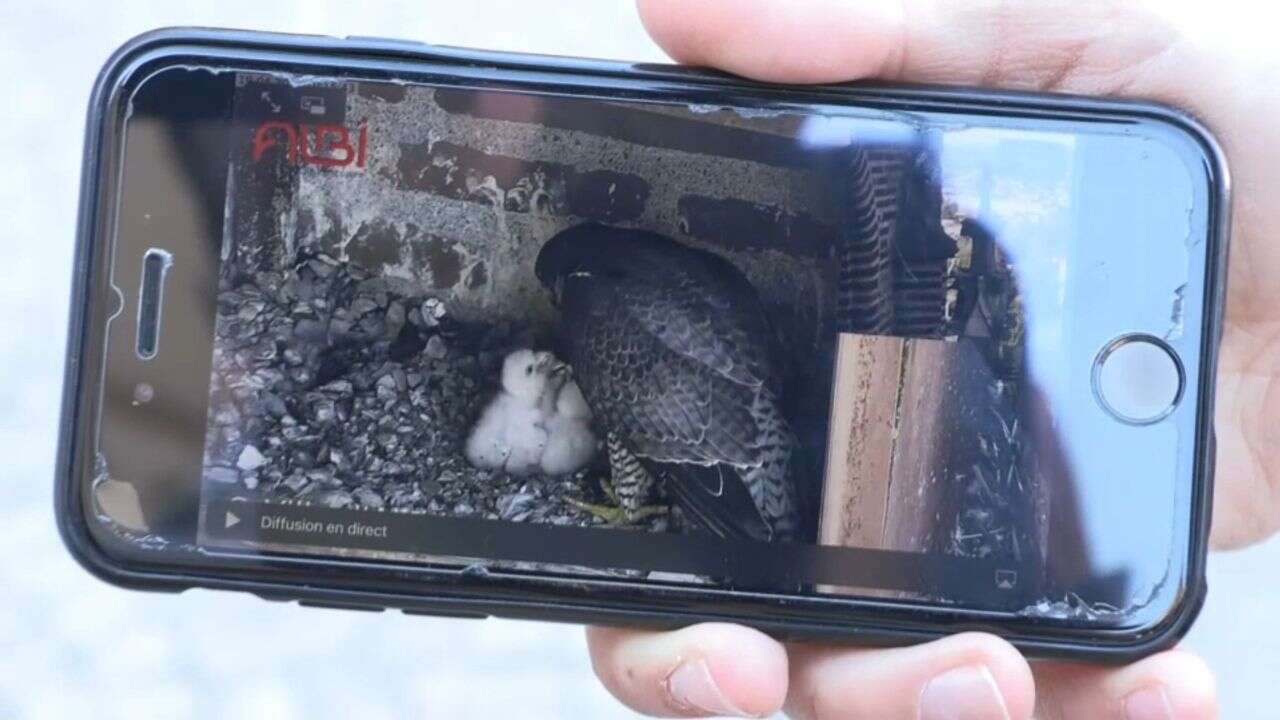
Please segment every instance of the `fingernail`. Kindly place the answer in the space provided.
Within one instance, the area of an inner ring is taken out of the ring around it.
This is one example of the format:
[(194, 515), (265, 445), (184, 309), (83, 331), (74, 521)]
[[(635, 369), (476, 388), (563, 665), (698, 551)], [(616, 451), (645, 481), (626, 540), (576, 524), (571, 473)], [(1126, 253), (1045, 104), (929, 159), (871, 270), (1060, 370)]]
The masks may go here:
[(706, 661), (699, 659), (683, 662), (667, 676), (665, 683), (667, 692), (673, 705), (681, 711), (703, 713), (713, 715), (741, 717), (752, 717), (738, 708), (729, 700), (715, 682)]
[(1123, 703), (1126, 720), (1172, 720), (1174, 716), (1171, 704), (1163, 686), (1156, 685), (1132, 692), (1126, 696)]
[(992, 674), (984, 665), (957, 667), (936, 677), (927, 683), (920, 696), (920, 720), (978, 720), (1009, 719), (1007, 707)]

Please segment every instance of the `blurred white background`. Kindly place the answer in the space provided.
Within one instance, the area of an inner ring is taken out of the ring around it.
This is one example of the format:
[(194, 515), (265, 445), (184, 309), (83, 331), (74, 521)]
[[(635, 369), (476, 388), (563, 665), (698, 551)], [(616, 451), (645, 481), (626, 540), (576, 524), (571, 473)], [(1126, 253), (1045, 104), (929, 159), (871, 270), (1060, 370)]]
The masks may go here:
[[(359, 718), (635, 717), (612, 701), (592, 678), (578, 628), (563, 625), (438, 619), (297, 608), (240, 595), (197, 592), (168, 596), (127, 592), (103, 585), (76, 566), (58, 541), (51, 510), (51, 492), (84, 112), (91, 82), (109, 52), (133, 35), (161, 25), (203, 25), (338, 35), (373, 35), (494, 49), (655, 61), (663, 55), (646, 37), (629, 0), (441, 2), (272, 2), (238, 0), (82, 2), (10, 2), (0, 5), (0, 224), (5, 234), (0, 262), (0, 718)], [(1209, 604), (1188, 641), (1218, 670), (1226, 719), (1275, 718), (1280, 699), (1280, 539), (1262, 546), (1211, 559)], [(1270, 22), (1234, 23), (1228, 4), (1214, 3), (1209, 11), (1186, 5), (1196, 32), (1228, 32), (1240, 47), (1264, 48)]]

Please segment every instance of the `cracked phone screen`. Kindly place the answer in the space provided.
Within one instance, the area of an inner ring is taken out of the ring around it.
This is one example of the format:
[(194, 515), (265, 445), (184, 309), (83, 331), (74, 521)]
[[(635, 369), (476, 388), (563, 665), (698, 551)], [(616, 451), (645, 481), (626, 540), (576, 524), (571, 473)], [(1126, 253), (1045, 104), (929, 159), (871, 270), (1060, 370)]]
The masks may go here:
[[(1159, 620), (1178, 596), (1187, 560), (1206, 278), (1207, 175), (1184, 134), (1158, 125), (812, 106), (729, 106), (237, 72), (232, 93), (221, 242), (217, 256), (197, 543), (206, 548), (414, 562), (476, 573), (528, 572), (837, 598), (895, 599), (1125, 628)], [(1150, 423), (1117, 417), (1098, 396), (1095, 374), (1104, 347), (1132, 336), (1170, 352), (1183, 385)]]

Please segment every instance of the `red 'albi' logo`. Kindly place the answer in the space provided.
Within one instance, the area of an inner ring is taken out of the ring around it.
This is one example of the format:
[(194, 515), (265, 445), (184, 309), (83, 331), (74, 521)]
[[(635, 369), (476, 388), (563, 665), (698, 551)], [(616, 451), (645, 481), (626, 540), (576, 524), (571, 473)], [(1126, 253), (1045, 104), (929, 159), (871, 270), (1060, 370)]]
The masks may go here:
[(270, 149), (283, 146), (286, 150), (288, 163), (296, 165), (306, 164), (328, 167), (341, 167), (352, 166), (362, 169), (366, 166), (368, 133), (367, 125), (363, 123), (356, 129), (354, 145), (352, 141), (352, 133), (346, 126), (329, 124), (295, 124), (285, 121), (269, 120), (262, 123), (253, 134), (253, 161), (258, 162)]

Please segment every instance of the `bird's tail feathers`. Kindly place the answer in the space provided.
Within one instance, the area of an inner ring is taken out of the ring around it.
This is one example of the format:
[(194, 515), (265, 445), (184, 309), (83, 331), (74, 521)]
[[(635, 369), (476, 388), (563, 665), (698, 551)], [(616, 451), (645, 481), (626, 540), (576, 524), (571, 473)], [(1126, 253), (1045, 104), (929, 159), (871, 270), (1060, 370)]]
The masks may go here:
[(662, 478), (664, 488), (673, 501), (700, 525), (719, 537), (728, 539), (768, 541), (774, 539), (775, 531), (761, 514), (752, 497), (739, 477), (726, 477), (722, 474), (736, 472), (732, 467), (725, 465), (707, 465), (683, 464), (664, 464), (658, 474)]
[(758, 437), (758, 463), (743, 471), (742, 478), (756, 506), (773, 528), (775, 539), (792, 539), (798, 528), (798, 507), (793, 472), (794, 455), (798, 444), (789, 424), (783, 416), (777, 398), (766, 388), (756, 397), (752, 413), (756, 418)]

